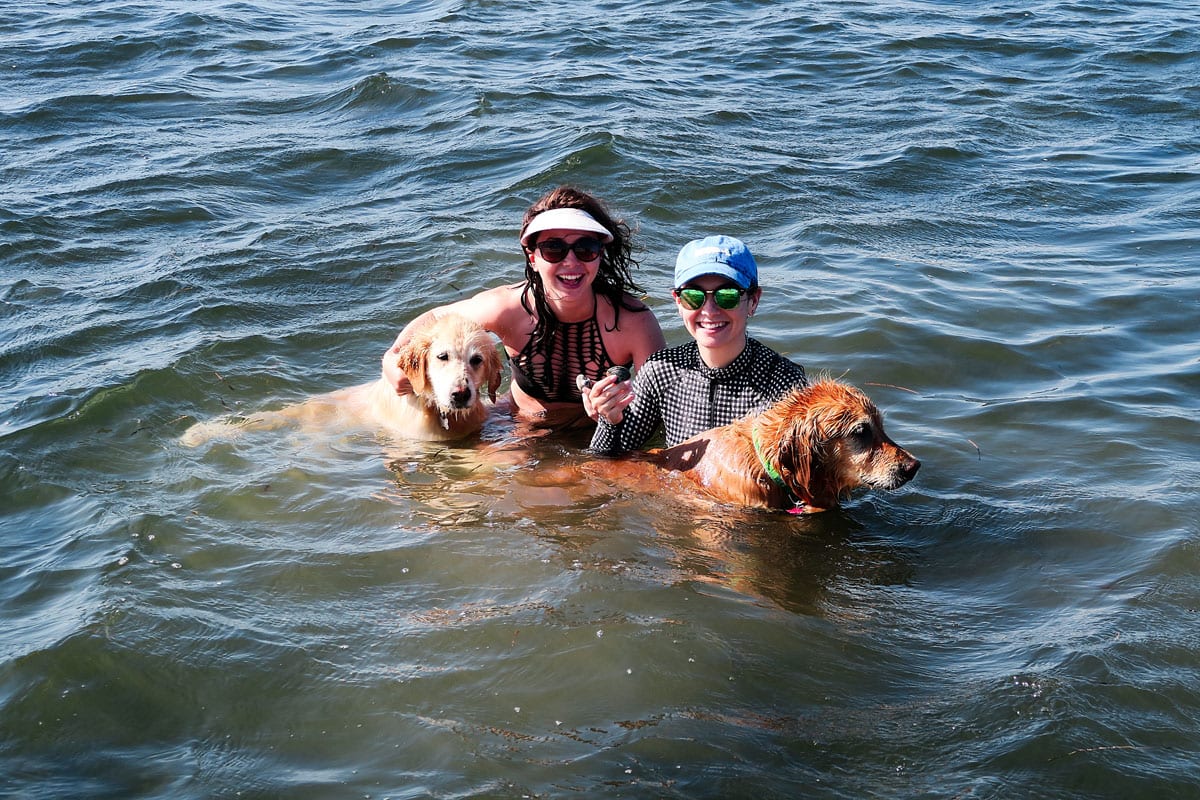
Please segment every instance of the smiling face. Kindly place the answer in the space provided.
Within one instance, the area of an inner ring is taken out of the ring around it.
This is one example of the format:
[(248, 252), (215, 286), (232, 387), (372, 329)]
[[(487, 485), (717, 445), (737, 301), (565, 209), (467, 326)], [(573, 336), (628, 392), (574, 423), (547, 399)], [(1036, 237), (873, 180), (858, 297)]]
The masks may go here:
[[(717, 368), (726, 366), (738, 356), (746, 345), (747, 320), (756, 310), (761, 294), (761, 289), (755, 289), (744, 294), (733, 309), (721, 309), (711, 294), (706, 297), (700, 309), (692, 309), (677, 296), (676, 304), (685, 327), (698, 344), (702, 358), (709, 367)], [(726, 287), (736, 287), (735, 283), (726, 277), (715, 275), (704, 275), (689, 281), (681, 288), (694, 288), (708, 291)]]
[(557, 263), (546, 260), (538, 245), (553, 240), (558, 240), (570, 246), (582, 240), (598, 241), (596, 234), (577, 230), (551, 229), (538, 233), (536, 244), (528, 251), (531, 265), (538, 274), (544, 287), (546, 298), (552, 302), (563, 303), (586, 300), (589, 307), (592, 302), (592, 285), (599, 271), (602, 258), (598, 256), (590, 261), (585, 261), (572, 249), (568, 249), (565, 257)]

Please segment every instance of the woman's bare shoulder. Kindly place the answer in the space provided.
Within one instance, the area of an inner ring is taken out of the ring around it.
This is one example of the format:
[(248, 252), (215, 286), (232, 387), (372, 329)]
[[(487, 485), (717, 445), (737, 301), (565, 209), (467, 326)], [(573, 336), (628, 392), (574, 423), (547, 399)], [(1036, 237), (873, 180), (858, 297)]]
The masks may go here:
[(665, 347), (665, 341), (659, 322), (651, 309), (639, 299), (627, 294), (614, 323), (614, 311), (610, 303), (605, 303), (605, 313), (601, 320), (606, 331), (606, 346), (614, 358), (621, 363), (633, 361), (639, 368), (649, 354)]
[(521, 284), (512, 284), (483, 290), (470, 297), (444, 305), (440, 309), (440, 313), (456, 313), (475, 320), (486, 327), (492, 322), (502, 318), (516, 308), (520, 308)]
[(655, 314), (643, 300), (632, 295), (626, 294), (622, 296), (624, 301), (618, 323), (620, 327), (624, 328), (628, 325), (632, 331), (640, 334), (649, 331), (662, 331)]
[(497, 335), (511, 347), (512, 342), (527, 334), (529, 323), (529, 314), (522, 305), (521, 298), (525, 283), (519, 283), (495, 287), (481, 291), (471, 297), (442, 307), (442, 313), (456, 313), (473, 320)]

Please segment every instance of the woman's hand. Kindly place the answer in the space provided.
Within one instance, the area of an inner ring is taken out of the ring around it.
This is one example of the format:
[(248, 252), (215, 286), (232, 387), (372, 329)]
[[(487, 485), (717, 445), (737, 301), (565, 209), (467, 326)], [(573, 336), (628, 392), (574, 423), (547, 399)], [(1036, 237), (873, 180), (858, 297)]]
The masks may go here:
[(385, 353), (382, 359), (382, 376), (384, 381), (395, 390), (396, 394), (401, 396), (413, 394), (413, 389), (408, 377), (400, 368), (398, 361), (402, 346), (399, 336), (396, 342)]
[(591, 382), (589, 386), (580, 386), (584, 405), (590, 418), (597, 420), (602, 417), (611, 424), (618, 424), (622, 421), (624, 409), (630, 405), (634, 398), (630, 381), (618, 381), (615, 376), (606, 376), (599, 381)]

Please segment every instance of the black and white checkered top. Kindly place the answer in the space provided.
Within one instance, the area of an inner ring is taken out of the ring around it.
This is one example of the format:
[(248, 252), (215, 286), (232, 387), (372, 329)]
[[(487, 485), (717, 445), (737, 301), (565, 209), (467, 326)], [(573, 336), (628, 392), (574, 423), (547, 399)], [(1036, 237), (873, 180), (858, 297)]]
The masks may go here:
[(661, 427), (667, 446), (672, 446), (706, 430), (730, 423), (748, 414), (761, 411), (794, 389), (807, 383), (803, 367), (789, 360), (752, 338), (748, 338), (747, 345), (739, 356), (727, 366), (713, 370), (704, 363), (695, 342), (659, 351), (650, 356), (633, 380), (634, 402), (625, 410), (622, 422), (614, 426), (601, 417), (589, 448), (597, 453), (614, 454), (641, 448)]

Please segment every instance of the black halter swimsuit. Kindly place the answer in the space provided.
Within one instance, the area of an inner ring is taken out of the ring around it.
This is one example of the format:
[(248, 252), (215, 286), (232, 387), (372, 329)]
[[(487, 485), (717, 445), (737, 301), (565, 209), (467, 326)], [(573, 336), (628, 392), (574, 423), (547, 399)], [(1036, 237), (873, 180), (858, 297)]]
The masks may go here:
[(605, 348), (594, 308), (592, 316), (584, 321), (559, 324), (554, 336), (539, 349), (532, 336), (520, 352), (510, 359), (512, 381), (531, 397), (542, 402), (581, 403), (581, 395), (576, 384), (576, 376), (582, 374), (597, 381), (607, 369), (615, 365)]

